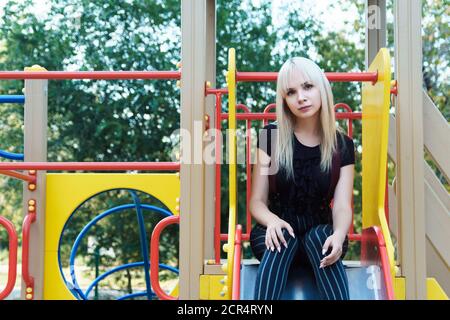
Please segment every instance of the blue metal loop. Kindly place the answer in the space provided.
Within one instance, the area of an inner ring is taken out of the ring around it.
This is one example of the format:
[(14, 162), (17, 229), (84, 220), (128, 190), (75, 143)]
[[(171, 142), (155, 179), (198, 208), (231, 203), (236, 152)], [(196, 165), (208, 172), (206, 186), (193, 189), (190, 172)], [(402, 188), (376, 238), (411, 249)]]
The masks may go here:
[[(172, 216), (172, 213), (164, 209), (154, 206), (141, 204), (136, 194), (133, 190), (128, 190), (131, 194), (134, 200), (134, 204), (121, 205), (110, 209), (98, 215), (87, 224), (82, 230), (77, 237), (72, 248), (70, 256), (70, 263), (69, 267), (72, 284), (71, 292), (83, 300), (87, 300), (87, 297), (94, 286), (100, 281), (113, 273), (121, 270), (138, 266), (144, 266), (146, 279), (146, 285), (147, 289), (145, 292), (137, 293), (121, 297), (120, 300), (137, 296), (142, 296), (146, 295), (149, 300), (155, 295), (151, 290), (149, 269), (150, 267), (147, 240), (142, 212), (142, 209), (159, 212), (165, 216)], [(110, 215), (131, 208), (136, 208), (140, 232), (141, 249), (143, 254), (144, 261), (140, 262), (132, 263), (113, 268), (95, 279), (88, 288), (85, 293), (83, 293), (76, 279), (75, 270), (75, 259), (76, 253), (81, 242), (84, 237), (89, 230), (102, 219)], [(163, 268), (178, 273), (177, 269), (163, 264), (159, 265)]]

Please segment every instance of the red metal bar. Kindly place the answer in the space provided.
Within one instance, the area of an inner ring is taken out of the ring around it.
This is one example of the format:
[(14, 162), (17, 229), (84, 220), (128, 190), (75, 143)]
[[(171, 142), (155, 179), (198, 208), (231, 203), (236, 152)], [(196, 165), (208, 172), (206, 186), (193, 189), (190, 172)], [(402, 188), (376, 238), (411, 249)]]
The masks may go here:
[(349, 233), (348, 236), (349, 241), (361, 241), (362, 237), (362, 235), (360, 234), (353, 233)]
[(205, 93), (207, 95), (211, 94), (215, 94), (217, 100), (217, 96), (221, 94), (227, 94), (228, 92), (228, 88), (217, 88), (219, 89), (213, 88), (206, 88)]
[(394, 300), (394, 296), (393, 281), (392, 276), (390, 270), (390, 264), (388, 256), (387, 251), (386, 245), (383, 233), (380, 227), (376, 226), (373, 226), (363, 230), (363, 234), (361, 248), (361, 262), (365, 265), (371, 265), (375, 264), (379, 266), (383, 275), (386, 292), (388, 300)]
[(22, 173), (11, 170), (0, 170), (0, 174), (1, 174), (19, 179), (20, 180), (27, 181), (31, 183), (36, 183), (36, 177), (34, 176), (22, 174)]
[[(254, 113), (246, 114), (244, 113), (236, 114), (236, 119), (239, 120), (275, 120), (276, 118), (276, 114), (272, 112), (273, 113)], [(336, 113), (336, 119), (361, 119), (362, 114), (359, 112), (340, 112)], [(227, 120), (229, 116), (228, 117), (228, 113), (222, 113), (221, 115), (221, 119), (223, 120)]]
[[(334, 108), (336, 115), (342, 113), (337, 111), (341, 108), (343, 109), (347, 112), (344, 113), (350, 114), (352, 113), (352, 109), (347, 104), (343, 103), (337, 103), (334, 107)], [(350, 229), (349, 234), (354, 234), (354, 196), (352, 192), (351, 206), (352, 212), (352, 224), (350, 225)], [(347, 118), (347, 134), (352, 138), (353, 131), (352, 128), (353, 119), (349, 118)]]
[(11, 80), (38, 79), (60, 80), (83, 79), (111, 80), (116, 79), (181, 79), (181, 72), (177, 71), (76, 71), (72, 72), (66, 71), (39, 71), (35, 72), (17, 71), (2, 71), (0, 74), (0, 79)]
[(169, 300), (178, 300), (178, 298), (169, 295), (164, 292), (160, 286), (159, 279), (159, 248), (160, 236), (163, 229), (172, 224), (180, 223), (180, 216), (171, 216), (165, 218), (158, 223), (155, 227), (152, 233), (151, 239), (150, 250), (150, 270), (151, 286), (155, 293), (160, 299)]
[(242, 247), (241, 243), (242, 226), (238, 224), (237, 226), (236, 224), (235, 244), (233, 272), (232, 289), (232, 300), (240, 300), (240, 280), (241, 258), (241, 247)]
[(132, 170), (172, 170), (179, 171), (180, 167), (180, 163), (176, 162), (22, 162), (20, 163), (4, 162), (0, 164), (0, 170), (75, 170), (88, 170), (109, 171)]
[(9, 220), (5, 218), (0, 216), (0, 223), (6, 230), (8, 234), (9, 242), (9, 249), (8, 278), (7, 283), (4, 289), (0, 293), (0, 300), (4, 299), (13, 291), (16, 280), (16, 275), (17, 257), (18, 241), (18, 237), (15, 229), (13, 224)]
[(24, 219), (22, 230), (22, 237), (23, 241), (22, 246), (22, 277), (25, 283), (27, 290), (32, 291), (28, 294), (31, 294), (29, 298), (27, 293), (27, 300), (32, 300), (34, 289), (34, 278), (30, 275), (29, 270), (29, 254), (30, 234), (31, 224), (35, 222), (36, 218), (36, 211), (30, 212), (30, 210)]
[[(248, 241), (250, 240), (249, 235), (248, 233), (242, 233), (241, 239), (243, 240), (241, 241)], [(228, 234), (225, 234), (221, 233), (220, 236), (220, 240), (226, 242), (228, 241)]]
[[(267, 105), (266, 107), (263, 111), (264, 114), (270, 114), (273, 109), (276, 109), (276, 104), (274, 103)], [(268, 123), (268, 119), (264, 119), (263, 121), (263, 125), (266, 126)], [(271, 114), (275, 114), (275, 118), (274, 119), (276, 118), (276, 114), (274, 113)]]
[(334, 107), (334, 108), (336, 112), (339, 108), (343, 108), (346, 112), (350, 113), (354, 112), (353, 111), (348, 104), (342, 103), (336, 103)]
[[(325, 74), (327, 78), (330, 82), (347, 82), (354, 81), (369, 82), (376, 83), (378, 80), (378, 72), (364, 72), (358, 73), (356, 72), (342, 73), (326, 72)], [(277, 80), (278, 72), (236, 72), (236, 82), (258, 82), (275, 81)]]
[(392, 84), (390, 91), (390, 93), (396, 96), (398, 95), (398, 91), (397, 80), (393, 80), (392, 82), (391, 80), (391, 86)]
[[(246, 122), (246, 173), (247, 177), (246, 182), (246, 233), (250, 234), (251, 228), (251, 216), (249, 208), (250, 198), (251, 192), (251, 123), (249, 120), (245, 120)], [(251, 113), (248, 107), (242, 104), (238, 104), (236, 107), (237, 110), (243, 110), (245, 114)]]
[(393, 280), (391, 276), (390, 267), (387, 250), (384, 238), (382, 231), (378, 227), (374, 227), (375, 230), (377, 234), (378, 245), (380, 254), (382, 270), (383, 274), (384, 274), (385, 284), (387, 292), (387, 296), (388, 300), (394, 300), (395, 298), (393, 286)]
[[(263, 119), (273, 120), (277, 117), (276, 116), (275, 114), (253, 113), (247, 114), (241, 113), (240, 114), (236, 114), (236, 119), (239, 120), (265, 120)], [(222, 113), (221, 115), (221, 119), (223, 120), (227, 120), (229, 116), (228, 113)]]

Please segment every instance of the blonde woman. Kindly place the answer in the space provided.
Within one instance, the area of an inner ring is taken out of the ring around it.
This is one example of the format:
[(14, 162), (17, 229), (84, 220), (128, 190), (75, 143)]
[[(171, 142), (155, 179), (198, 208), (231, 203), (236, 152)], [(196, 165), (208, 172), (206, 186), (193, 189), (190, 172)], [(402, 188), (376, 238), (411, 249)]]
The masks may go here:
[[(348, 241), (347, 234), (351, 223), (354, 162), (354, 142), (335, 125), (334, 103), (330, 85), (323, 71), (310, 59), (295, 57), (285, 62), (279, 71), (277, 83), (276, 110), (277, 122), (264, 127), (259, 136), (256, 163), (254, 167), (250, 210), (257, 223), (251, 232), (250, 241), (253, 253), (260, 262), (255, 287), (255, 299), (261, 300), (280, 299), (286, 283), (288, 272), (292, 264), (302, 263), (312, 268), (321, 299), (346, 300), (350, 297), (347, 278), (342, 261), (347, 249)], [(332, 209), (330, 203), (333, 199)]]

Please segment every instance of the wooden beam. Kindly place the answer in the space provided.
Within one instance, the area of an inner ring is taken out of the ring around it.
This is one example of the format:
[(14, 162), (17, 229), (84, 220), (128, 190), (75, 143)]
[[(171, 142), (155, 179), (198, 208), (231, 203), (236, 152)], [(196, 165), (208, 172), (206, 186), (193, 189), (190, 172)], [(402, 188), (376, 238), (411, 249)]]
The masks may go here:
[(423, 161), (424, 157), (423, 142), (422, 64), (421, 11), (421, 0), (399, 0), (394, 2), (395, 16), (394, 22), (395, 38), (395, 57), (396, 77), (398, 81), (398, 90), (396, 114), (397, 141), (397, 212), (399, 213), (400, 239), (401, 244), (399, 252), (402, 261), (401, 272), (406, 282), (406, 299), (426, 299), (427, 295), (426, 284), (425, 220), (424, 210), (425, 206), (424, 193), (424, 170)]

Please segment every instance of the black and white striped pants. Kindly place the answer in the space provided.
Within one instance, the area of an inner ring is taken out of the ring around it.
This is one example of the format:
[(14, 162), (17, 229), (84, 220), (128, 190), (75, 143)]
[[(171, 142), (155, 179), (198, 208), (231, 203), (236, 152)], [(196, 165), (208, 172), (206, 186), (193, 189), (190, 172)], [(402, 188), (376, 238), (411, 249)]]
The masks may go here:
[[(320, 261), (324, 256), (322, 253), (322, 248), (325, 241), (333, 232), (333, 227), (329, 224), (320, 224), (318, 220), (310, 216), (291, 215), (282, 217), (281, 218), (288, 222), (294, 230), (296, 236), (294, 239), (285, 228), (283, 234), (287, 244), (287, 248), (281, 243), (281, 252), (268, 250), (265, 244), (265, 240), (266, 228), (257, 223), (250, 234), (250, 242), (252, 250), (255, 256), (260, 262), (256, 279), (254, 299), (259, 300), (279, 300), (286, 285), (287, 276), (291, 265), (300, 263), (308, 264), (312, 267), (321, 298), (329, 300), (349, 300), (349, 289), (347, 276), (342, 261), (348, 247), (348, 238), (343, 245), (343, 252), (340, 259), (332, 265), (319, 269)], [(326, 254), (331, 253), (331, 247)]]

